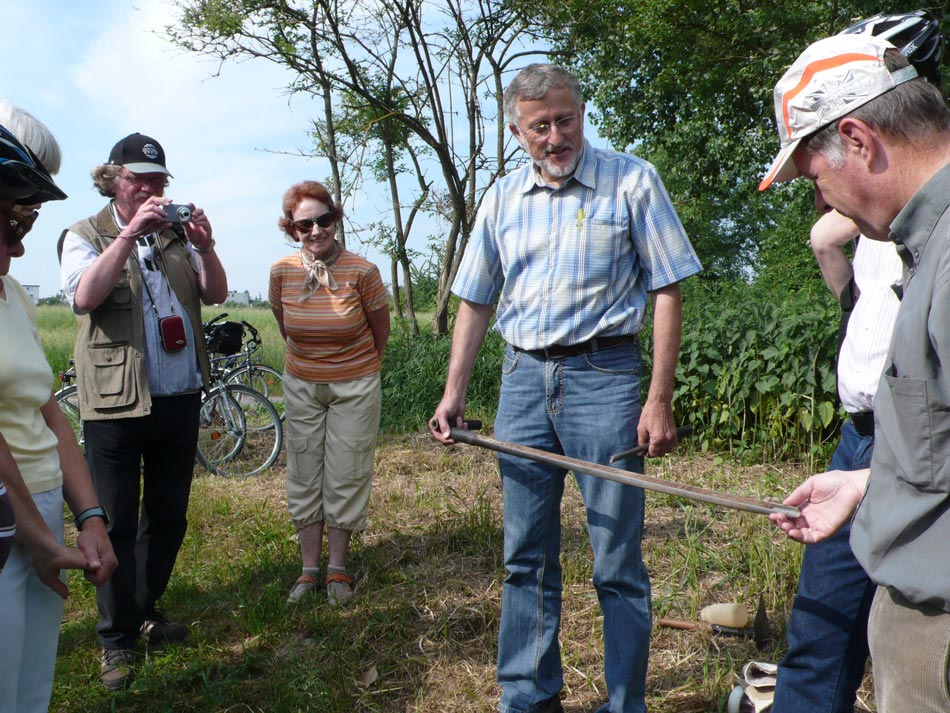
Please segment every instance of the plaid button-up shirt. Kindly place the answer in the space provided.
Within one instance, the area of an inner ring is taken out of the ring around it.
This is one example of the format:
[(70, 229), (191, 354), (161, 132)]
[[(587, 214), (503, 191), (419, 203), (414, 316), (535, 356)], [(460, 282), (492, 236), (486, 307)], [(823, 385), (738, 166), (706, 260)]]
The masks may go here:
[(499, 179), (486, 193), (452, 289), (460, 298), (483, 305), (498, 301), (495, 326), (509, 344), (527, 350), (580, 343), (595, 337), (634, 334), (642, 329), (647, 311), (648, 294), (699, 272), (702, 268), (654, 166), (634, 156), (598, 149), (585, 142), (583, 153), (574, 175), (557, 188), (545, 184), (531, 163)]

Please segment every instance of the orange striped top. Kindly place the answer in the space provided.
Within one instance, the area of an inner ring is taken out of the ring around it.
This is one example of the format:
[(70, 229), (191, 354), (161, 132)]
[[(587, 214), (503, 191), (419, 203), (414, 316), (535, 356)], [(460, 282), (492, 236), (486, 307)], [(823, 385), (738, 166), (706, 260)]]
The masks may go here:
[(352, 380), (370, 375), (380, 370), (380, 361), (374, 345), (366, 314), (387, 306), (388, 296), (377, 267), (366, 259), (344, 249), (329, 269), (339, 287), (333, 291), (321, 286), (303, 302), (299, 301), (306, 275), (299, 252), (283, 257), (270, 267), (269, 301), (272, 311), (286, 333), (285, 371), (298, 378), (315, 383), (332, 383)]

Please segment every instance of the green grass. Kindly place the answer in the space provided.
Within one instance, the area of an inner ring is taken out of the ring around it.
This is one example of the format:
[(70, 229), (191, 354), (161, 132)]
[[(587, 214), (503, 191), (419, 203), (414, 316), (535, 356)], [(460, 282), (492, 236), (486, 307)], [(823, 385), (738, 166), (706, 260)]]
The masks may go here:
[[(426, 331), (417, 339), (395, 329), (384, 367), (384, 417), (367, 530), (353, 540), (351, 566), (357, 578), (357, 600), (345, 611), (329, 608), (324, 593), (292, 611), (283, 602), (300, 569), (299, 552), (286, 514), (283, 456), (269, 473), (242, 481), (210, 477), (197, 468), (186, 540), (162, 607), (193, 630), (190, 641), (163, 650), (141, 651), (141, 665), (132, 688), (112, 695), (98, 685), (95, 593), (75, 572), (68, 575), (72, 592), (63, 624), (51, 712), (119, 711), (157, 713), (189, 711), (462, 712), (489, 713), (498, 699), (494, 665), (503, 572), (500, 482), (492, 453), (471, 447), (442, 448), (422, 431), (441, 393), (449, 342)], [(738, 600), (752, 609), (761, 595), (769, 611), (773, 643), (761, 651), (745, 640), (660, 628), (652, 632), (647, 707), (653, 713), (723, 712), (734, 674), (748, 660), (778, 661), (783, 651), (782, 633), (792, 604), (802, 551), (762, 517), (649, 493), (642, 552), (651, 576), (655, 614), (690, 619), (707, 603)], [(564, 607), (561, 632), (567, 713), (590, 713), (606, 700), (602, 668), (602, 618), (591, 582), (591, 559), (582, 504), (572, 480), (565, 489), (563, 535)], [(776, 500), (804, 479), (804, 469), (794, 465), (748, 466), (728, 457), (690, 453), (688, 443), (674, 456), (649, 464), (650, 473), (691, 484)], [(491, 423), (494, 414), (500, 341), (490, 334), (469, 397), (469, 414)], [(55, 370), (71, 355), (75, 326), (68, 309), (40, 308), (40, 330)], [(246, 319), (261, 331), (270, 364), (282, 367), (282, 342), (268, 309), (228, 309), (230, 319)]]
[[(273, 711), (378, 712), (493, 711), (499, 692), (493, 677), (503, 569), (500, 486), (493, 454), (471, 447), (442, 448), (424, 434), (381, 437), (367, 530), (353, 540), (351, 567), (357, 579), (355, 604), (343, 610), (330, 608), (323, 592), (293, 610), (283, 601), (300, 568), (299, 555), (285, 509), (282, 463), (263, 476), (233, 481), (197, 473), (190, 510), (189, 531), (162, 607), (192, 628), (191, 640), (142, 655), (134, 687), (112, 695), (99, 686), (93, 590), (74, 573), (69, 574), (73, 595), (67, 605), (51, 710), (67, 712), (106, 711)], [(652, 713), (706, 713), (724, 710), (734, 673), (749, 659), (778, 661), (802, 551), (762, 517), (649, 493), (643, 557), (651, 574), (655, 614), (690, 619), (707, 603), (738, 600), (752, 609), (761, 595), (769, 611), (774, 642), (761, 651), (745, 640), (663, 628), (653, 630), (647, 701)], [(569, 480), (563, 507), (564, 610), (561, 633), (568, 713), (588, 713), (603, 702), (601, 615), (590, 579), (592, 563), (578, 488)], [(778, 497), (803, 478), (801, 470), (740, 466), (685, 452), (650, 465), (651, 473), (733, 492)], [(767, 470), (775, 486), (764, 493), (760, 483)]]
[[(76, 318), (69, 307), (59, 305), (55, 306), (43, 305), (38, 308), (38, 323), (40, 335), (51, 367), (56, 374), (66, 368), (74, 350), (76, 331)], [(276, 322), (269, 309), (264, 308), (224, 306), (220, 307), (204, 307), (202, 313), (203, 319), (207, 320), (223, 312), (227, 312), (229, 320), (237, 321), (246, 320), (260, 332), (263, 344), (262, 348), (255, 358), (279, 369), (283, 368), (284, 347)]]

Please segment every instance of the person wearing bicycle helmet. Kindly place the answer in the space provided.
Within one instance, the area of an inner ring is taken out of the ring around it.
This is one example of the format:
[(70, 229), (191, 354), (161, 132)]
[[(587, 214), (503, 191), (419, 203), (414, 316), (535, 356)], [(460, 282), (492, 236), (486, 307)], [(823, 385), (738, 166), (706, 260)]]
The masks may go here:
[[(950, 707), (948, 699), (950, 636), (950, 568), (945, 564), (950, 528), (950, 322), (946, 316), (950, 295), (950, 108), (941, 92), (920, 75), (894, 45), (875, 36), (847, 34), (816, 41), (804, 51), (775, 86), (774, 104), (781, 147), (759, 188), (802, 176), (813, 184), (818, 212), (834, 209), (852, 220), (865, 238), (896, 244), (903, 263), (900, 306), (873, 403), (875, 441), (869, 469), (831, 471), (814, 475), (788, 495), (784, 503), (801, 509), (799, 518), (776, 514), (769, 516), (793, 539), (808, 544), (824, 541), (850, 521), (852, 553), (876, 587), (867, 625), (878, 713), (945, 713)], [(818, 600), (811, 611), (833, 623), (837, 617)], [(827, 709), (807, 704), (796, 708), (799, 712)]]
[(109, 534), (120, 563), (109, 583), (97, 591), (99, 644), (103, 647), (99, 680), (108, 690), (118, 690), (128, 684), (135, 659), (133, 649), (141, 636), (150, 645), (183, 640), (189, 634), (185, 625), (167, 619), (157, 606), (170, 579), (187, 527), (187, 511), (198, 439), (201, 393), (209, 378), (209, 362), (202, 335), (201, 304), (223, 303), (227, 296), (227, 278), (215, 250), (211, 223), (201, 208), (190, 206), (185, 213), (174, 209), (173, 223), (165, 207), (172, 202), (164, 193), (170, 176), (163, 147), (152, 137), (135, 132), (114, 144), (107, 161), (92, 170), (93, 185), (110, 200), (98, 213), (73, 225), (60, 236), (62, 289), (78, 320), (75, 354), (78, 394), (84, 422), (85, 455), (99, 496), (110, 518)]
[[(788, 650), (779, 663), (772, 713), (851, 713), (864, 675), (868, 657), (867, 624), (875, 587), (854, 556), (849, 542), (851, 527), (847, 525), (832, 538), (805, 548), (797, 591), (786, 632)], [(874, 398), (900, 303), (898, 294), (903, 266), (893, 243), (859, 238), (859, 230), (851, 220), (831, 210), (812, 227), (811, 244), (828, 287), (843, 305), (842, 339), (837, 360), (838, 394), (849, 416), (842, 426), (840, 439), (828, 469), (857, 471), (870, 465), (874, 444)], [(943, 44), (937, 21), (925, 10), (900, 14), (878, 14), (844, 30), (841, 34), (876, 36), (892, 42), (923, 77), (940, 87), (939, 61)], [(856, 240), (853, 261), (849, 260), (843, 248)]]
[[(40, 203), (66, 198), (36, 155), (58, 158), (59, 148), (48, 129), (29, 114), (8, 104), (0, 105), (2, 121), (22, 132), (38, 150), (35, 155), (7, 128), (0, 125), (0, 476), (12, 500), (17, 518), (16, 540), (0, 576), (0, 629), (3, 633), (0, 660), (0, 713), (46, 711), (49, 706), (64, 599), (68, 591), (59, 571), (64, 568), (85, 569), (87, 579), (98, 587), (110, 576), (116, 564), (94, 488), (73, 433), (53, 395), (53, 376), (39, 338), (34, 303), (19, 283), (9, 275), (11, 260), (24, 254), (23, 242), (37, 218)], [(78, 550), (64, 547), (63, 498), (76, 515)]]

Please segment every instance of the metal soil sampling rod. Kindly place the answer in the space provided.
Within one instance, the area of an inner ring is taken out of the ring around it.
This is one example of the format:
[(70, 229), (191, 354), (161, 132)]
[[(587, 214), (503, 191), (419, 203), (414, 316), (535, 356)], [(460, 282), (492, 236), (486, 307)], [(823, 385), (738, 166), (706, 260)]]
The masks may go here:
[(666, 480), (548, 452), (526, 446), (509, 443), (473, 433), (469, 430), (452, 427), (451, 438), (458, 442), (476, 446), (585, 474), (680, 497), (764, 515), (779, 513), (792, 517), (797, 517), (801, 514), (797, 508), (740, 495), (728, 494)]

